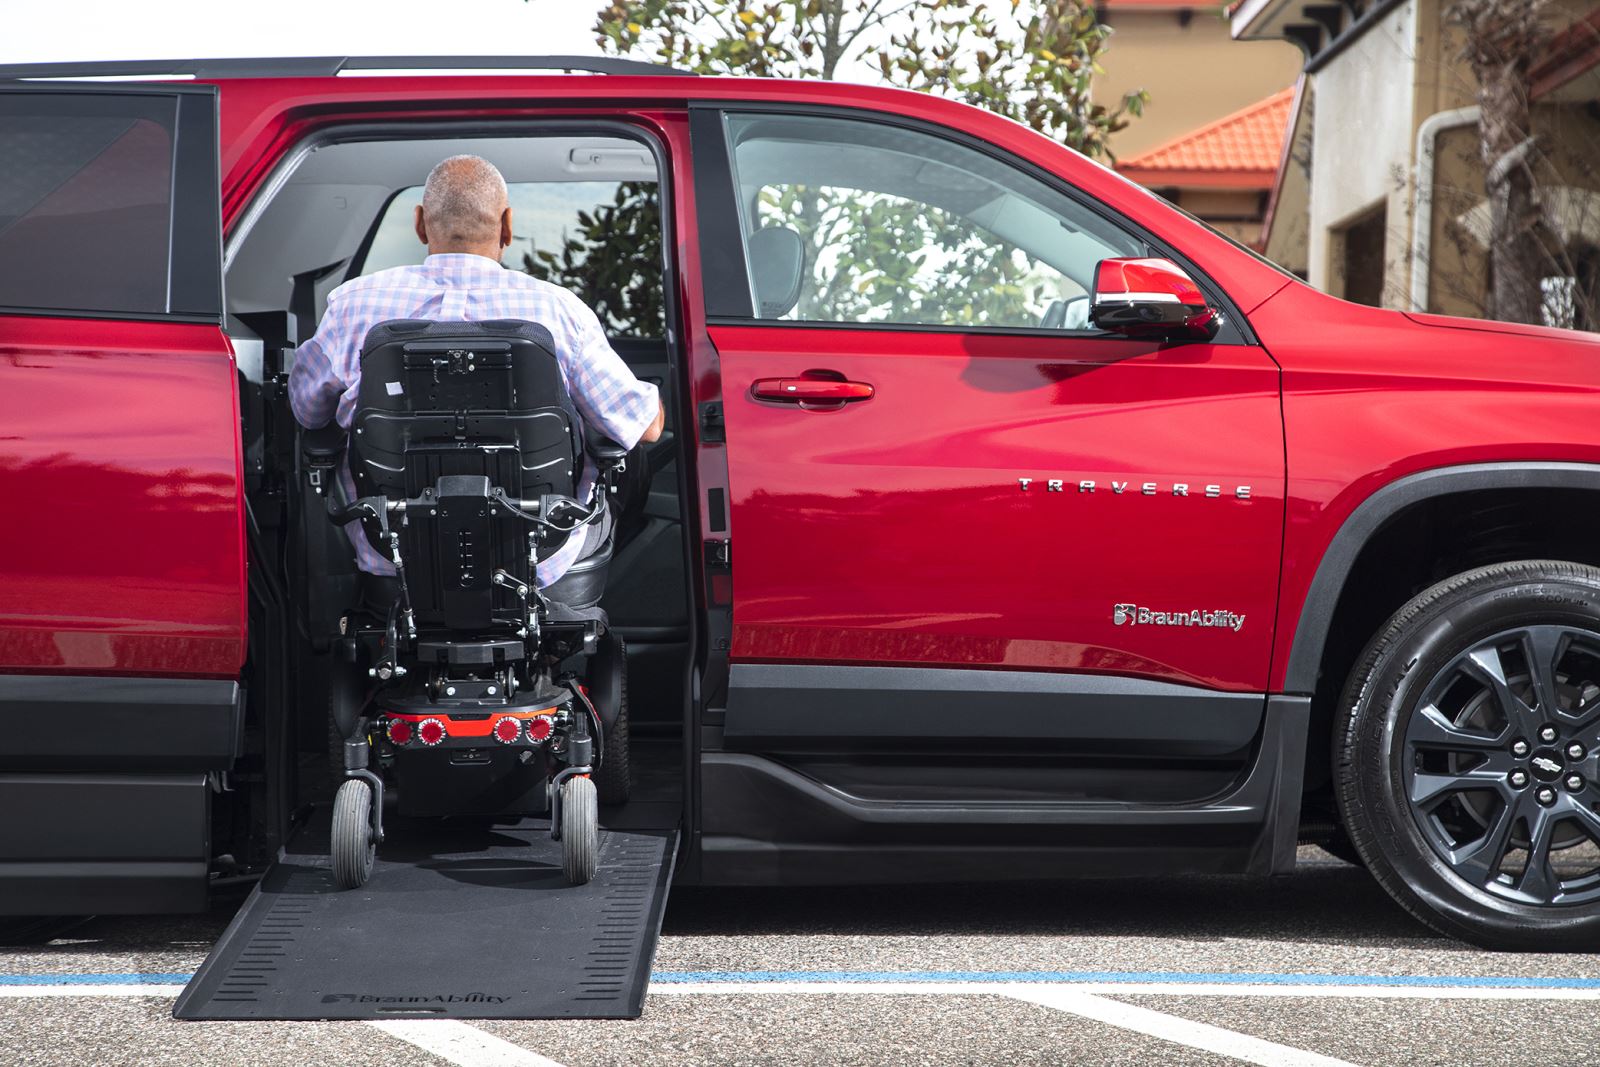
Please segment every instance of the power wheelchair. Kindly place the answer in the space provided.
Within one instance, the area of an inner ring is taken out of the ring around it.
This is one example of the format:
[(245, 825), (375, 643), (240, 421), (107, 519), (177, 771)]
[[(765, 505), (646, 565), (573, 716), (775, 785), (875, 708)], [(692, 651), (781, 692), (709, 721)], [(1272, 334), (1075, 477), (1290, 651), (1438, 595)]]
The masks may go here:
[[(366, 540), (393, 564), (394, 576), (362, 575), (360, 601), (339, 619), (331, 711), (345, 775), (334, 799), (330, 856), (335, 880), (343, 890), (366, 884), (384, 835), (384, 794), (391, 789), (400, 816), (549, 815), (568, 881), (582, 885), (595, 875), (598, 848), (598, 803), (627, 800), (628, 780), (624, 651), (599, 604), (612, 551), (611, 502), (627, 464), (625, 448), (595, 435), (583, 440), (546, 328), (515, 320), (470, 323), (400, 320), (374, 326), (363, 344), (361, 382), (349, 435), (335, 427), (303, 434), (303, 468), (335, 524), (359, 521)], [(535, 567), (580, 538), (581, 556), (556, 583), (539, 590)], [(586, 455), (596, 470), (592, 500), (579, 499)], [(357, 498), (349, 500), (339, 468), (347, 450)]]

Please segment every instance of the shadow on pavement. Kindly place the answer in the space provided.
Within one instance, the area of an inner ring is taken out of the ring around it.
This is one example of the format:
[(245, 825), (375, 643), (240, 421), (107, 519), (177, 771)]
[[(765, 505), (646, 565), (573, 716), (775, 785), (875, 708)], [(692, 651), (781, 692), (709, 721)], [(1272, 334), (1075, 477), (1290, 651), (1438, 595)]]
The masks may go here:
[(777, 889), (677, 887), (671, 895), (663, 929), (664, 935), (799, 935), (804, 934), (985, 936), (1050, 935), (1169, 938), (1197, 941), (1239, 939), (1337, 943), (1345, 947), (1415, 945), (1439, 950), (1457, 944), (1429, 930), (1393, 903), (1365, 870), (1329, 859), (1303, 861), (1295, 876), (1279, 881), (1213, 876), (937, 886), (806, 887)]

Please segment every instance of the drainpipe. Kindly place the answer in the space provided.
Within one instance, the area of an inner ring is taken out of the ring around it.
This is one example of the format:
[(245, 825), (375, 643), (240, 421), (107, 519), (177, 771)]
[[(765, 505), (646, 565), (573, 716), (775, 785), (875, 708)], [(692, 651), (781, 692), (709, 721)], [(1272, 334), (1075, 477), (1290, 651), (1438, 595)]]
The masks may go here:
[(1481, 110), (1478, 105), (1434, 113), (1423, 121), (1417, 129), (1415, 155), (1417, 161), (1411, 246), (1410, 301), (1413, 311), (1426, 312), (1429, 300), (1433, 194), (1433, 183), (1437, 137), (1443, 130), (1479, 123)]

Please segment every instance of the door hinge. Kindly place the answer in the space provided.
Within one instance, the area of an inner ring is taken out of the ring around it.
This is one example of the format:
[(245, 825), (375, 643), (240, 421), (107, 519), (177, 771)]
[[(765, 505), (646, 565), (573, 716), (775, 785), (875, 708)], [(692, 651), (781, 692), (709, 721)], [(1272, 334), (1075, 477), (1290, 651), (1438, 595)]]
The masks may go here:
[(699, 408), (699, 424), (701, 441), (708, 443), (725, 443), (725, 434), (722, 405), (721, 401), (709, 401), (701, 404)]

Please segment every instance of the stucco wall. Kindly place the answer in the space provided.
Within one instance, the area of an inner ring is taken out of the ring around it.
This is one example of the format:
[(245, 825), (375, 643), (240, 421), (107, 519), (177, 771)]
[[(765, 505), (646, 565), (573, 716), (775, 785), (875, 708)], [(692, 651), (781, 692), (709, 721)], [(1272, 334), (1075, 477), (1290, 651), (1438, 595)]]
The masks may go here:
[(1308, 266), (1311, 284), (1340, 295), (1345, 287), (1333, 260), (1336, 252), (1330, 231), (1384, 204), (1388, 205), (1384, 305), (1401, 306), (1406, 295), (1410, 166), (1414, 125), (1415, 18), (1417, 0), (1407, 0), (1313, 76), (1317, 103), (1314, 125), (1310, 190)]
[(1095, 77), (1093, 97), (1096, 102), (1113, 107), (1127, 91), (1143, 88), (1151, 95), (1144, 114), (1111, 139), (1112, 150), (1121, 158), (1132, 156), (1256, 102), (1294, 83), (1301, 66), (1301, 52), (1287, 41), (1235, 42), (1219, 9), (1193, 9), (1185, 26), (1176, 10), (1120, 9), (1113, 4), (1104, 16), (1114, 32), (1101, 64), (1104, 74)]

